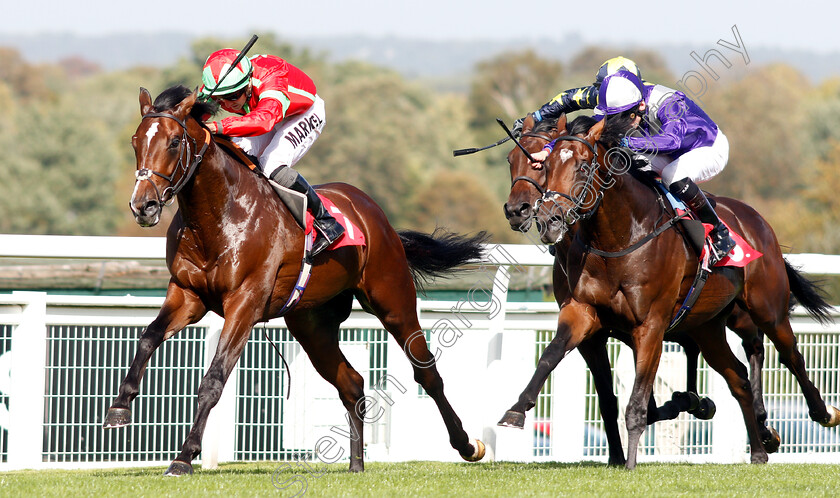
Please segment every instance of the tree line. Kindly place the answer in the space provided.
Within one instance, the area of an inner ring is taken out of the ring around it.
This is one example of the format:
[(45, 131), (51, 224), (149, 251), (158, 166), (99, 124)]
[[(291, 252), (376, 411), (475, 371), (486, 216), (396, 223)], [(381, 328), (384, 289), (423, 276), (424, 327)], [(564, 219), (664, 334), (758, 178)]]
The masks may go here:
[[(510, 230), (501, 210), (511, 182), (505, 156), (511, 148), (507, 145), (455, 159), (451, 150), (493, 143), (504, 136), (495, 121), (498, 116), (509, 123), (542, 105), (561, 90), (591, 83), (601, 62), (619, 54), (635, 59), (646, 80), (672, 87), (676, 79), (656, 51), (586, 48), (566, 63), (541, 57), (532, 50), (502, 53), (473, 67), (466, 91), (443, 90), (430, 84), (405, 78), (393, 70), (356, 61), (332, 63), (323, 55), (263, 34), (255, 53), (272, 53), (285, 58), (311, 75), (327, 105), (326, 131), (297, 168), (312, 183), (344, 181), (369, 193), (382, 207), (395, 227), (432, 231), (437, 225), (461, 232), (490, 231), (495, 242), (526, 243), (527, 238)], [(0, 48), (0, 171), (5, 195), (0, 196), (0, 233), (99, 235), (163, 235), (166, 223), (153, 229), (140, 229), (134, 222), (127, 206), (134, 180), (135, 160), (129, 141), (139, 122), (138, 87), (147, 87), (154, 96), (176, 83), (197, 87), (205, 57), (217, 48), (242, 46), (246, 40), (205, 38), (194, 41), (190, 56), (167, 68), (140, 67), (108, 73), (79, 57), (53, 64), (30, 65), (14, 49)], [(730, 138), (730, 161), (724, 172), (703, 187), (713, 193), (742, 199), (767, 217), (786, 251), (840, 253), (840, 198), (840, 181), (836, 173), (840, 158), (840, 78), (813, 83), (788, 65), (752, 65), (715, 83), (703, 98), (703, 107)]]

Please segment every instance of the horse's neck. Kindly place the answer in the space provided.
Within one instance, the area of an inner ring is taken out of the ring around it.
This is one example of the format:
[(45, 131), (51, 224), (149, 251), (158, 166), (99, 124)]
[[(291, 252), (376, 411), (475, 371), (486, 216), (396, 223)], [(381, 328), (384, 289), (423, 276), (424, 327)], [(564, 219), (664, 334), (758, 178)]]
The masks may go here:
[(624, 248), (628, 243), (653, 230), (656, 222), (658, 205), (655, 192), (629, 173), (614, 176), (615, 184), (604, 189), (601, 204), (591, 222), (587, 226), (587, 236), (593, 241), (598, 243), (598, 248), (604, 250), (619, 250)]
[(191, 226), (198, 224), (206, 226), (207, 217), (223, 222), (225, 212), (229, 212), (230, 205), (240, 199), (250, 187), (257, 187), (249, 185), (255, 178), (245, 178), (244, 171), (237, 171), (237, 164), (214, 143), (207, 152), (196, 170), (195, 176), (188, 185), (179, 195), (179, 208), (186, 223)]

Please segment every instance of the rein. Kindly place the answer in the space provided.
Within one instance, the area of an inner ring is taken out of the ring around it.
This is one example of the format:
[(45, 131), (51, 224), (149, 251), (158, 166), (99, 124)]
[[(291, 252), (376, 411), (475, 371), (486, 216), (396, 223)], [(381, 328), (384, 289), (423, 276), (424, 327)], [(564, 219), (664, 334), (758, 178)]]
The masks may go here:
[[(177, 122), (184, 130), (179, 147), (178, 165), (171, 175), (165, 175), (159, 172), (145, 168), (135, 171), (136, 181), (151, 181), (151, 176), (155, 175), (169, 182), (169, 186), (160, 193), (153, 182), (151, 182), (159, 202), (164, 205), (170, 203), (192, 177), (210, 145), (211, 135), (207, 129), (202, 128), (205, 133), (205, 138), (201, 148), (193, 157), (191, 152), (198, 147), (197, 141), (187, 133), (187, 127), (184, 121), (169, 113), (154, 112), (145, 114), (142, 119), (153, 118), (168, 118)], [(174, 177), (177, 171), (183, 171), (180, 177), (173, 186)]]

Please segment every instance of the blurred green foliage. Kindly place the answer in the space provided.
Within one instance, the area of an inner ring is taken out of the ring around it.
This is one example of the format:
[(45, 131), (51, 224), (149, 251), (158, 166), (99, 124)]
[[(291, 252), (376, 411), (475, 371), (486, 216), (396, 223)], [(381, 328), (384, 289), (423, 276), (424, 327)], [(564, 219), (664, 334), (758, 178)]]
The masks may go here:
[[(460, 232), (491, 231), (494, 241), (526, 243), (527, 238), (508, 229), (502, 210), (510, 180), (505, 158), (509, 145), (454, 159), (453, 149), (486, 145), (504, 136), (495, 121), (498, 116), (509, 123), (542, 105), (563, 89), (590, 84), (602, 60), (621, 54), (638, 61), (646, 80), (674, 87), (676, 79), (656, 51), (588, 48), (573, 56), (568, 64), (542, 58), (531, 50), (500, 54), (473, 67), (468, 91), (461, 93), (410, 80), (391, 70), (359, 62), (330, 63), (325, 55), (298, 47), (265, 33), (252, 53), (271, 53), (285, 58), (311, 75), (327, 105), (327, 127), (318, 142), (296, 168), (313, 183), (340, 181), (354, 184), (374, 197), (396, 227), (430, 230), (440, 225)], [(165, 223), (154, 229), (138, 229), (126, 206), (133, 185), (135, 161), (129, 140), (139, 122), (138, 91), (142, 85), (154, 95), (175, 84), (198, 87), (201, 67), (208, 54), (221, 47), (241, 47), (247, 40), (206, 38), (194, 41), (191, 55), (165, 68), (138, 67), (109, 73), (78, 57), (52, 65), (29, 65), (15, 50), (0, 48), (0, 176), (5, 182), (0, 200), (0, 232), (94, 235), (164, 235)], [(749, 64), (742, 72), (733, 71), (710, 86), (702, 105), (727, 134), (732, 149), (727, 170), (703, 187), (715, 193), (742, 199), (767, 217), (788, 252), (840, 253), (840, 201), (835, 194), (840, 191), (840, 79), (813, 83), (789, 66)]]

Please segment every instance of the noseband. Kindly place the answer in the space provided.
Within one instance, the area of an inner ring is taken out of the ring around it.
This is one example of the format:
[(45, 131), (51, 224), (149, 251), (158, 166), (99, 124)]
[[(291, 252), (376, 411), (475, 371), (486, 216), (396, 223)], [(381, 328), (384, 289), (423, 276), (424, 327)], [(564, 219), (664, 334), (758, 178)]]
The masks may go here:
[[(178, 123), (183, 128), (183, 133), (179, 147), (179, 154), (177, 167), (171, 175), (165, 175), (159, 172), (146, 168), (139, 169), (135, 173), (136, 181), (150, 181), (155, 191), (158, 202), (162, 204), (166, 204), (172, 201), (194, 174), (210, 144), (211, 136), (207, 129), (202, 128), (205, 133), (205, 139), (200, 151), (193, 156), (191, 154), (193, 150), (197, 149), (197, 141), (187, 133), (187, 127), (184, 121), (169, 113), (156, 112), (145, 114), (142, 119), (153, 118), (169, 118)], [(169, 182), (169, 186), (164, 189), (162, 193), (158, 191), (157, 186), (150, 180), (153, 174)], [(183, 173), (173, 186), (174, 176), (179, 170)]]
[[(596, 200), (590, 209), (583, 213), (579, 213), (580, 209), (585, 206), (584, 196), (577, 199), (568, 194), (550, 190), (544, 187), (533, 178), (526, 176), (518, 176), (512, 180), (511, 189), (519, 181), (524, 181), (533, 185), (542, 196), (534, 202), (534, 213), (538, 212), (541, 205), (549, 201), (553, 201), (559, 197), (569, 200), (573, 206), (567, 211), (564, 220), (568, 225), (572, 225), (579, 219), (586, 219), (592, 216), (600, 204), (603, 195), (604, 185), (609, 183), (609, 179), (605, 182), (601, 182), (601, 187), (596, 194)], [(596, 146), (579, 137), (573, 136), (560, 136), (555, 141), (577, 141), (586, 145), (594, 155), (592, 165), (587, 164), (581, 165), (581, 171), (587, 171), (586, 181), (581, 190), (582, 195), (591, 190), (597, 168), (592, 166), (597, 165), (598, 152)], [(551, 139), (543, 135), (527, 134), (522, 135), (545, 139), (550, 141)]]

